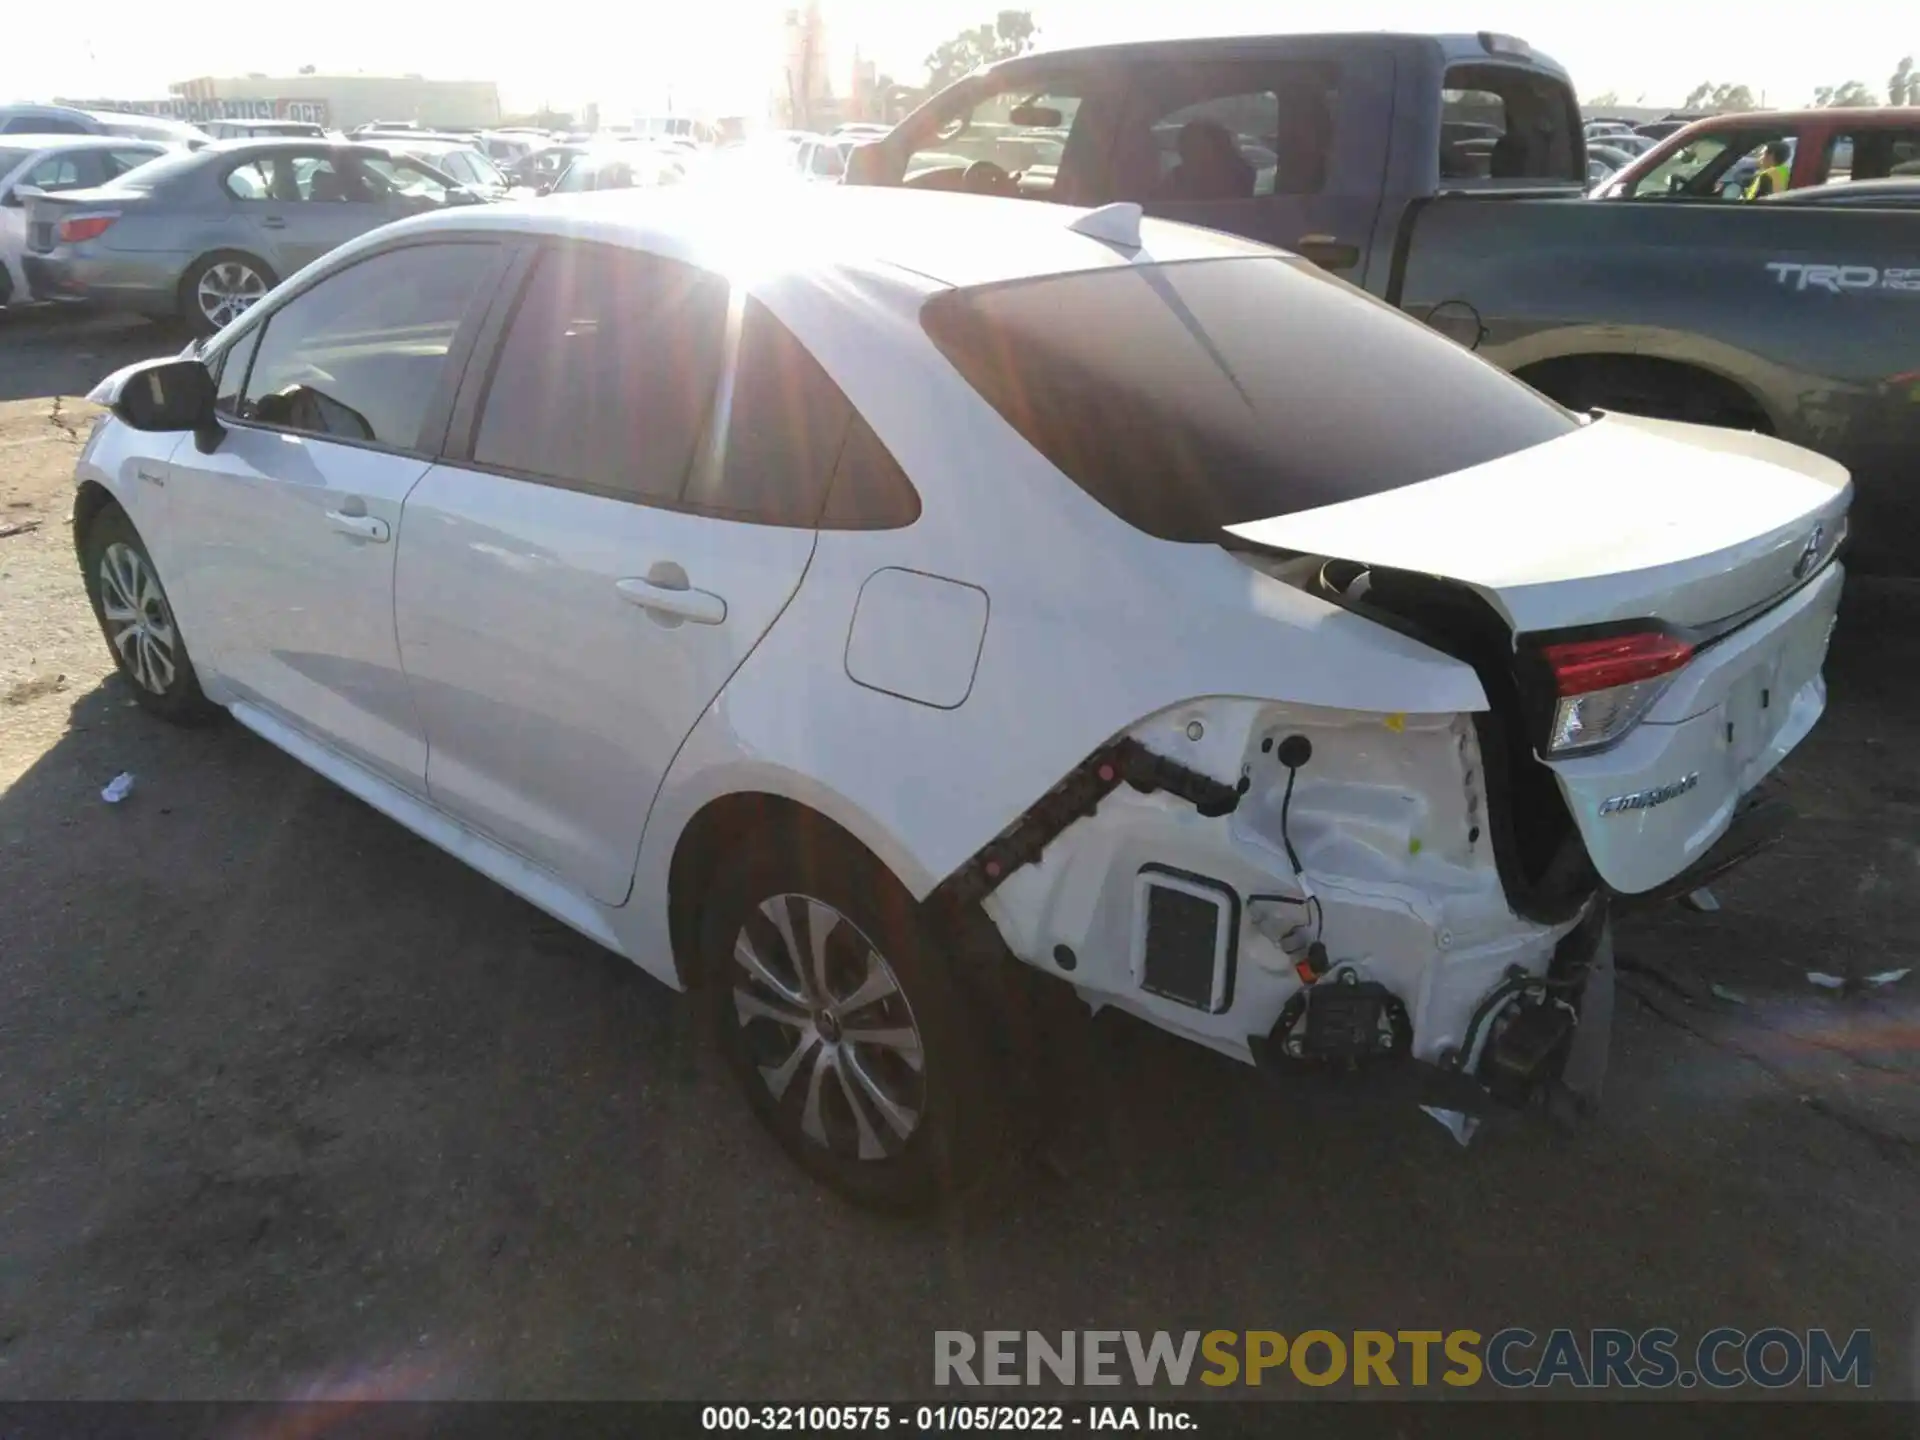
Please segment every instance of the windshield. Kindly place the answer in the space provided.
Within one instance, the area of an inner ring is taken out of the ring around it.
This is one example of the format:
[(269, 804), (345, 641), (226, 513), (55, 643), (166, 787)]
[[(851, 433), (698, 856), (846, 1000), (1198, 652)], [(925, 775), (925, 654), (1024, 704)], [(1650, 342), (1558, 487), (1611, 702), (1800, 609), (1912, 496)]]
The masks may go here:
[(1262, 256), (1087, 272), (942, 294), (923, 307), (927, 334), (980, 395), (1084, 491), (1137, 528), (1169, 540), (1206, 540), (1225, 527), (1359, 498), (1478, 465), (1567, 434), (1578, 424), (1570, 413), (1423, 325), (1296, 260)]

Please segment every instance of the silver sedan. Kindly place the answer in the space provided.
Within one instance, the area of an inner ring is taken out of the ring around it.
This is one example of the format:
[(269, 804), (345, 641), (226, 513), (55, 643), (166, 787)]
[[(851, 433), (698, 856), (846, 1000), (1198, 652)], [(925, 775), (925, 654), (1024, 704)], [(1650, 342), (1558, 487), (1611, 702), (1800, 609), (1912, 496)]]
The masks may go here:
[(281, 280), (346, 241), (395, 219), (478, 199), (444, 173), (416, 159), (396, 155), (384, 146), (277, 140), (228, 142), (153, 162), (98, 188), (33, 197), (28, 205), (25, 268), (31, 289), (40, 298), (83, 301), (160, 318), (184, 318), (199, 334), (210, 335), (243, 312)]

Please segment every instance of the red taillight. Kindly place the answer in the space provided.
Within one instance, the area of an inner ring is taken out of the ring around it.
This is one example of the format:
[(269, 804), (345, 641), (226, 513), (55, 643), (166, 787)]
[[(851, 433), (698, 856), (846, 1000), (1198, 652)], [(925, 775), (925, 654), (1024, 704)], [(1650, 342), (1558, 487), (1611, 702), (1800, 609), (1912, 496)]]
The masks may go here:
[(1585, 694), (1660, 677), (1683, 667), (1693, 657), (1692, 645), (1659, 632), (1643, 632), (1601, 639), (1567, 642), (1543, 646), (1542, 655), (1554, 676), (1557, 694), (1564, 697)]
[(115, 216), (80, 216), (61, 220), (58, 229), (59, 237), (63, 242), (77, 243), (95, 239), (106, 231), (114, 222)]

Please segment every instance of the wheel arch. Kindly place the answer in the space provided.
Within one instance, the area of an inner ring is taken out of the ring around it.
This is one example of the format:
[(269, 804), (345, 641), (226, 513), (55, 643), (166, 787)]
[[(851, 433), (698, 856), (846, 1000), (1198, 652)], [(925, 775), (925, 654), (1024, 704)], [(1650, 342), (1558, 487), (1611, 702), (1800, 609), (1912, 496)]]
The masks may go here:
[(1630, 413), (1655, 413), (1657, 417), (1724, 425), (1770, 435), (1778, 433), (1771, 409), (1759, 393), (1736, 377), (1693, 358), (1681, 358), (1633, 352), (1592, 351), (1546, 357), (1515, 369), (1514, 376), (1571, 408), (1587, 408), (1596, 403), (1589, 395), (1654, 393), (1662, 397), (1659, 410)]
[(120, 505), (118, 499), (107, 487), (96, 480), (88, 479), (80, 483), (76, 490), (71, 519), (72, 540), (77, 558), (84, 560), (86, 540), (92, 525), (106, 509)]

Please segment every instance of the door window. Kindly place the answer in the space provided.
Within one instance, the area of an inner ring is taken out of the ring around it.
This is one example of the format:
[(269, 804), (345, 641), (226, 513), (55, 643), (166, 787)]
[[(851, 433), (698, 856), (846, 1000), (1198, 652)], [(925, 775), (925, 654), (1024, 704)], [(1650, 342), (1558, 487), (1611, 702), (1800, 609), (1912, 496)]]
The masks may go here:
[(622, 498), (660, 503), (676, 502), (701, 437), (723, 368), (728, 286), (718, 275), (656, 256), (582, 246), (544, 252), (512, 320), (484, 398), (473, 458), (477, 465)]
[(68, 190), (100, 183), (104, 179), (97, 158), (86, 152), (50, 156), (42, 160), (27, 173), (22, 183), (48, 191)]
[(416, 245), (382, 253), (335, 273), (274, 310), (268, 317), (237, 414), (240, 419), (322, 437), (404, 450), (433, 448), (420, 432), (445, 376), (447, 354), (492, 268), (496, 250), (486, 243)]
[(1920, 124), (1912, 128), (1874, 128), (1850, 134), (1837, 135), (1829, 141), (1825, 179), (1831, 183), (1920, 176)]
[(283, 204), (304, 203), (345, 203), (366, 198), (330, 156), (310, 153), (306, 154), (275, 154), (258, 157), (235, 168), (223, 179), (224, 188), (236, 199), (246, 201), (271, 201)]
[(1325, 188), (1331, 157), (1338, 92), (1338, 68), (1326, 62), (1295, 61), (1263, 64), (1211, 64), (1157, 67), (1140, 81), (1139, 94), (1115, 151), (1116, 194), (1143, 202), (1241, 200), (1264, 196), (1317, 194)]
[(1439, 166), (1442, 179), (1585, 184), (1582, 131), (1577, 103), (1565, 86), (1547, 75), (1514, 66), (1481, 64), (1449, 67), (1443, 83)]
[(952, 115), (908, 154), (903, 181), (909, 185), (944, 170), (962, 172), (978, 162), (994, 165), (1018, 182), (1021, 193), (1046, 195), (1055, 191), (1082, 103), (1078, 96), (1028, 84), (986, 95), (959, 114)]
[(1775, 163), (1772, 156), (1784, 150), (1790, 162), (1794, 140), (1781, 134), (1743, 129), (1700, 135), (1640, 177), (1622, 193), (1634, 198), (1742, 199), (1762, 168)]
[(254, 325), (228, 346), (224, 352), (212, 362), (216, 372), (216, 412), (231, 417), (240, 413), (241, 400), (252, 359), (264, 330), (264, 325)]

